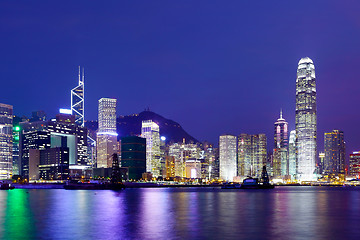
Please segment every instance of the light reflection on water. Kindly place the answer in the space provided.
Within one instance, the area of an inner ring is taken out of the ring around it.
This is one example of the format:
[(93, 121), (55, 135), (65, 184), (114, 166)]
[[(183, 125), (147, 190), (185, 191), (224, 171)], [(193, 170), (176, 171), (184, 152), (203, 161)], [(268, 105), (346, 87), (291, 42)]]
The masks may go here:
[(128, 189), (119, 192), (111, 191), (89, 191), (83, 190), (75, 191), (57, 190), (36, 190), (16, 189), (9, 191), (0, 191), (0, 239), (7, 239), (358, 239), (360, 235), (360, 188), (292, 187), (279, 187), (273, 190), (227, 190), (203, 188), (169, 189)]

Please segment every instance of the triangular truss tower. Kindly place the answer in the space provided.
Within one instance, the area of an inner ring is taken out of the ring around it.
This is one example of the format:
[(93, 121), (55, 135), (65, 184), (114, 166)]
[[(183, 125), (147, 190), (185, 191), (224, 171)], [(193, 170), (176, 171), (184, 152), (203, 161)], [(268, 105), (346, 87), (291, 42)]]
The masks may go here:
[(81, 69), (79, 65), (79, 81), (78, 86), (77, 86), (71, 90), (71, 106), (72, 114), (75, 115), (75, 123), (81, 126), (84, 126), (84, 67), (82, 70), (82, 77), (81, 74)]

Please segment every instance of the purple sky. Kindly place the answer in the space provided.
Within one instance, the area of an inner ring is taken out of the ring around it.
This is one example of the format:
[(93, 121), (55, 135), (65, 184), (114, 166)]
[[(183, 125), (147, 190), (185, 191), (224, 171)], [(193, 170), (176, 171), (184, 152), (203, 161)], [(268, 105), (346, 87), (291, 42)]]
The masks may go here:
[(77, 65), (85, 66), (86, 102), (86, 120), (97, 120), (97, 100), (102, 97), (114, 97), (118, 99), (118, 115), (125, 115), (140, 112), (148, 106), (153, 111), (178, 122), (195, 138), (217, 142), (221, 133), (267, 133), (269, 147), (273, 145), (273, 126), (282, 108), (290, 129), (294, 129), (295, 107), (295, 85), (297, 64), (300, 58), (307, 56), (314, 61), (317, 79), (319, 150), (323, 149), (323, 132), (337, 129), (344, 130), (348, 152), (360, 149), (360, 110), (360, 72), (360, 2), (352, 1), (257, 1), (85, 1), (0, 1), (0, 68), (1, 90), (0, 102), (14, 105), (14, 112), (19, 115), (30, 115), (31, 111), (43, 109), (50, 116), (54, 116), (60, 107), (70, 107), (70, 91), (77, 83)]

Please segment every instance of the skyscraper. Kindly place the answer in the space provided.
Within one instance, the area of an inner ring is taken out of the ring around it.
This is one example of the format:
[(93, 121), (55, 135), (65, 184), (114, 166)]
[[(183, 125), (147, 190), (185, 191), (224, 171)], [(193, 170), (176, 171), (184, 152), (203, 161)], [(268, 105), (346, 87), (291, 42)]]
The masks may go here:
[(227, 181), (233, 181), (233, 177), (237, 176), (237, 137), (232, 135), (221, 135), (219, 139), (219, 148), (220, 170), (220, 178)]
[(349, 175), (354, 177), (359, 178), (360, 176), (360, 151), (356, 151), (358, 152), (352, 152), (354, 153), (350, 154), (349, 167)]
[(7, 179), (11, 178), (12, 174), (12, 164), (13, 160), (12, 156), (13, 138), (13, 131), (12, 133), (13, 125), (13, 106), (5, 104), (0, 103), (0, 179)]
[(146, 139), (141, 137), (133, 136), (121, 137), (121, 167), (128, 167), (128, 173), (129, 179), (137, 180), (141, 179), (143, 173), (146, 172)]
[(187, 160), (191, 158), (192, 159), (199, 159), (200, 155), (199, 156), (200, 150), (200, 149), (197, 144), (188, 143), (182, 142), (184, 143), (175, 143), (170, 145), (169, 148), (169, 156), (175, 157), (174, 158), (174, 164), (175, 176), (178, 177), (186, 177), (185, 165)]
[(282, 109), (280, 112), (280, 117), (274, 124), (274, 159), (273, 157), (274, 165), (274, 176), (278, 176), (283, 175), (281, 176), (289, 175), (289, 171), (288, 150), (288, 124), (285, 120), (282, 115)]
[(117, 136), (116, 127), (116, 106), (117, 100), (109, 98), (102, 98), (99, 100), (98, 119), (98, 123), (99, 125), (97, 135), (97, 168), (110, 168), (112, 165), (112, 159), (111, 157), (113, 154), (118, 152)]
[(325, 133), (324, 136), (324, 148), (325, 152), (324, 165), (323, 172), (329, 174), (329, 173), (340, 174), (345, 174), (345, 149), (344, 134), (342, 131), (336, 130), (331, 131), (333, 132)]
[(288, 148), (289, 162), (289, 175), (293, 176), (291, 177), (296, 177), (297, 169), (296, 152), (296, 132), (297, 131), (293, 130), (291, 132), (290, 130), (289, 144)]
[(295, 121), (296, 129), (296, 146), (297, 150), (298, 174), (300, 180), (313, 180), (316, 162), (317, 142), (316, 143), (317, 135), (317, 120), (316, 97), (316, 92), (315, 69), (313, 62), (309, 57), (300, 59), (298, 64), (296, 84), (296, 117)]
[(71, 90), (71, 106), (72, 114), (75, 115), (75, 123), (81, 126), (84, 126), (84, 68), (81, 77), (81, 70), (79, 65), (78, 83), (78, 86), (77, 86)]
[(240, 134), (238, 137), (238, 162), (237, 166), (238, 170), (238, 176), (253, 176), (260, 177), (261, 175), (263, 165), (266, 163), (267, 155), (267, 140), (265, 134), (257, 134), (253, 135), (245, 134)]
[(147, 172), (151, 172), (154, 177), (156, 177), (160, 176), (161, 169), (160, 148), (160, 134), (159, 125), (154, 122), (151, 120), (146, 120), (142, 122), (141, 136), (146, 139), (146, 170)]

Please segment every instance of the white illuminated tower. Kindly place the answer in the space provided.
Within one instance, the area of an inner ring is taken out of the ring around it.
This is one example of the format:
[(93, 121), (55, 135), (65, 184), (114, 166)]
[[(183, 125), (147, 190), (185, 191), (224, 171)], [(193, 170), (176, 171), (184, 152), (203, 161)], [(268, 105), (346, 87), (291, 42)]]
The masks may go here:
[(314, 180), (315, 177), (314, 172), (315, 172), (317, 145), (316, 138), (317, 140), (317, 120), (316, 97), (316, 87), (315, 68), (313, 62), (309, 57), (300, 59), (298, 64), (296, 84), (296, 137), (297, 159), (298, 167), (297, 171), (298, 176), (301, 181)]
[(99, 124), (97, 135), (97, 142), (96, 146), (97, 150), (97, 168), (110, 168), (112, 165), (112, 160), (111, 155), (118, 152), (117, 136), (116, 127), (116, 106), (117, 100), (109, 98), (101, 98), (99, 101), (98, 124)]
[(84, 68), (81, 77), (81, 70), (79, 65), (79, 73), (78, 77), (79, 79), (78, 86), (77, 86), (71, 90), (71, 106), (72, 114), (75, 115), (75, 123), (81, 126), (84, 126)]
[(289, 175), (291, 175), (293, 179), (296, 175), (297, 169), (296, 152), (296, 132), (297, 131), (293, 130), (291, 132), (290, 130), (289, 144), (288, 148), (289, 150)]
[(233, 177), (237, 176), (237, 137), (232, 135), (221, 135), (219, 139), (219, 152), (220, 174), (220, 178), (227, 181), (233, 181)]
[(154, 122), (151, 120), (144, 120), (146, 121), (142, 121), (141, 136), (146, 139), (146, 171), (152, 173), (154, 177), (156, 177), (160, 176), (161, 165), (160, 152), (160, 140), (159, 125)]
[(13, 162), (12, 157), (13, 137), (12, 133), (13, 127), (13, 107), (14, 106), (0, 103), (0, 179), (10, 179), (12, 175), (12, 164)]

